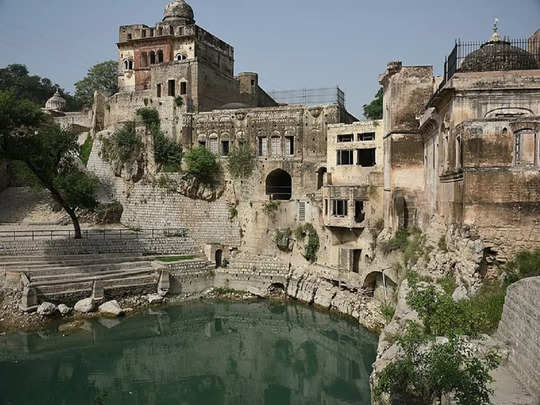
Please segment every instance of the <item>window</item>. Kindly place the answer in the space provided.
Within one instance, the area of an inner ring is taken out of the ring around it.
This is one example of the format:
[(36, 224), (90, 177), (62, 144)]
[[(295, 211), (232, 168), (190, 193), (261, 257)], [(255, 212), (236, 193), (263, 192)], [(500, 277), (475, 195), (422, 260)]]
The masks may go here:
[(150, 63), (151, 65), (156, 63), (156, 55), (154, 51), (151, 51), (150, 54)]
[(124, 62), (124, 68), (126, 71), (129, 67), (129, 64), (127, 60), (125, 61)]
[(198, 142), (200, 147), (206, 147), (206, 142), (201, 140)]
[(332, 215), (338, 217), (344, 217), (348, 216), (348, 204), (347, 200), (332, 200)]
[(267, 138), (265, 137), (259, 137), (258, 140), (258, 155), (261, 156), (266, 156), (267, 154)]
[(364, 133), (358, 134), (358, 141), (374, 141), (375, 139), (375, 134), (374, 132), (370, 132), (368, 133)]
[(157, 84), (157, 96), (159, 99), (162, 95), (162, 86), (161, 84)]
[(457, 136), (456, 141), (456, 168), (457, 170), (461, 170), (463, 166), (463, 160), (462, 141), (461, 136)]
[(327, 216), (328, 216), (328, 199), (325, 199), (324, 202), (324, 215)]
[(304, 221), (306, 220), (306, 203), (304, 202), (299, 202), (299, 221), (303, 222)]
[(516, 134), (515, 139), (515, 158), (516, 164), (523, 165), (535, 165), (535, 158), (536, 140), (535, 133), (531, 130), (523, 130)]
[(146, 52), (142, 52), (141, 57), (141, 66), (143, 67), (147, 67), (148, 65), (148, 56)]
[(158, 63), (163, 63), (164, 61), (164, 55), (162, 50), (158, 50), (157, 55)]
[(150, 37), (154, 37), (154, 29), (150, 29)]
[(141, 34), (142, 38), (145, 38), (146, 36), (146, 30), (142, 29), (144, 30), (141, 30)]
[(255, 86), (255, 80), (251, 80), (251, 86)]
[(183, 95), (187, 94), (187, 82), (184, 82), (184, 81), (180, 83), (180, 94)]
[(295, 154), (295, 146), (294, 137), (292, 136), (287, 136), (285, 137), (286, 141), (286, 151), (289, 156), (290, 154), (290, 156)]
[(354, 138), (353, 135), (354, 134), (347, 134), (343, 135), (338, 135), (337, 137), (337, 141), (338, 143), (347, 142), (352, 142)]
[(352, 165), (353, 163), (353, 151), (351, 150), (338, 150), (337, 153), (337, 165)]
[(208, 141), (208, 148), (212, 153), (217, 154), (218, 154), (218, 139), (216, 138), (210, 138)]
[(133, 70), (133, 60), (129, 60), (129, 64), (128, 66), (129, 70)]
[(281, 154), (281, 138), (279, 137), (272, 137), (271, 140), (271, 152), (272, 156), (280, 156)]
[(229, 154), (229, 141), (227, 140), (223, 140), (225, 141), (221, 141), (221, 149), (222, 153), (220, 153), (224, 156), (228, 156)]
[(174, 97), (175, 97), (175, 80), (169, 80), (168, 83), (168, 95)]
[(357, 165), (364, 167), (371, 167), (376, 165), (376, 150), (375, 148), (371, 148), (369, 149), (358, 149), (357, 152)]
[(355, 221), (356, 223), (360, 223), (364, 221), (365, 219), (364, 207), (364, 203), (365, 202), (356, 200), (355, 203)]
[(359, 273), (360, 271), (360, 267), (362, 255), (362, 250), (360, 249), (356, 249), (352, 251), (352, 272), (355, 273)]
[(131, 33), (127, 35), (128, 40), (132, 40), (132, 34)]

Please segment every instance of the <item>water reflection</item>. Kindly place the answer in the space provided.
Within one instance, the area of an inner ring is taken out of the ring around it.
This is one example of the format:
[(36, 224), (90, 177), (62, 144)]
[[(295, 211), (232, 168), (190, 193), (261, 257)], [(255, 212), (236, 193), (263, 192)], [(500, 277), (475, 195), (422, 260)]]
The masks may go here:
[(314, 311), (303, 306), (258, 302), (254, 303), (200, 303), (149, 311), (126, 320), (102, 320), (85, 323), (83, 331), (65, 337), (52, 330), (34, 334), (19, 333), (0, 338), (0, 404), (52, 404), (56, 405), (91, 404), (160, 404), (221, 405), (370, 404), (368, 379), (375, 356), (376, 338), (364, 330), (342, 319)]

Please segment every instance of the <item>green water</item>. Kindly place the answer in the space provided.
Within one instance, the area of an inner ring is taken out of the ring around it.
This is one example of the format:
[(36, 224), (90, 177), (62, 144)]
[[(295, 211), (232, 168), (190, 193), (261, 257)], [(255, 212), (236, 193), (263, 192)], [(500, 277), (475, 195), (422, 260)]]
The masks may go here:
[(64, 337), (53, 329), (33, 334), (19, 333), (0, 337), (0, 404), (64, 405), (95, 404), (128, 405), (148, 404), (215, 405), (370, 404), (369, 377), (376, 352), (376, 337), (349, 321), (299, 305), (262, 302), (251, 303), (198, 303), (150, 310), (133, 317), (117, 320), (104, 319), (86, 323), (86, 330)]

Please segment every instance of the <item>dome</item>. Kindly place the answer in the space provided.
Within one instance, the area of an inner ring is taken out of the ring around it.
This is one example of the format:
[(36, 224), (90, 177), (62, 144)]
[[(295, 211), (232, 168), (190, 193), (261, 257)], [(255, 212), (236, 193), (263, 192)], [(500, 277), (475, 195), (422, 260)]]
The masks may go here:
[(459, 69), (460, 72), (475, 72), (498, 71), (523, 70), (534, 69), (538, 69), (538, 64), (534, 56), (528, 52), (516, 46), (512, 46), (510, 42), (503, 40), (497, 32), (497, 26), (495, 25), (493, 34), (489, 41), (483, 44), (480, 49), (476, 50), (465, 57)]
[(192, 7), (183, 0), (176, 0), (169, 3), (165, 8), (163, 22), (180, 25), (186, 25), (194, 23), (194, 13)]
[(65, 109), (66, 105), (66, 99), (62, 98), (58, 90), (57, 90), (55, 94), (47, 101), (45, 107), (47, 110), (62, 111)]

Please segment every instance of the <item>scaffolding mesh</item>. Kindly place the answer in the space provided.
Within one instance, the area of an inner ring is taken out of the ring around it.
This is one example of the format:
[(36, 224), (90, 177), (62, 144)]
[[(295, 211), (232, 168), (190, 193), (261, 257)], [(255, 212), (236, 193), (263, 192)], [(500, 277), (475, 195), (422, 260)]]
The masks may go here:
[(270, 91), (269, 94), (275, 101), (281, 104), (304, 105), (317, 105), (336, 104), (345, 108), (345, 93), (338, 87), (334, 87), (332, 88), (304, 89), (288, 90), (278, 90)]

